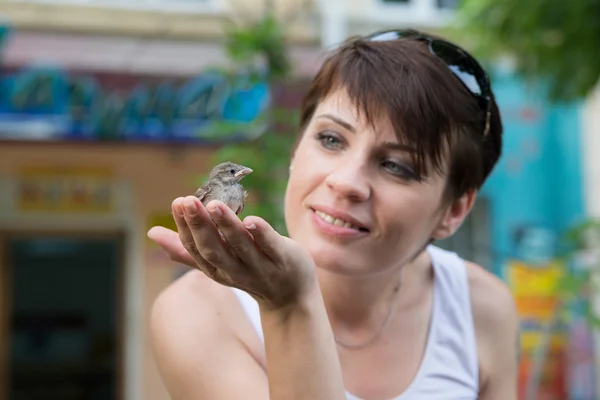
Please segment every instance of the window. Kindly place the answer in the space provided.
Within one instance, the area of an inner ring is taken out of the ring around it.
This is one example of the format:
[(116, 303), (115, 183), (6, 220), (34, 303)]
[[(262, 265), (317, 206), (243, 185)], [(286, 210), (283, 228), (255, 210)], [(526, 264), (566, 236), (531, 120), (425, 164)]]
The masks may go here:
[(16, 0), (23, 2), (63, 5), (71, 4), (74, 5), (83, 5), (95, 7), (116, 8), (134, 10), (150, 10), (170, 12), (215, 12), (220, 10), (218, 4), (220, 0)]
[(411, 6), (423, 9), (451, 10), (457, 9), (460, 0), (373, 0), (386, 7), (392, 7), (396, 5), (403, 7), (407, 6)]
[(446, 10), (453, 10), (457, 8), (459, 3), (459, 0), (436, 0), (436, 4), (438, 8)]
[[(399, 27), (406, 26), (420, 26), (423, 28), (429, 28), (446, 26), (450, 22), (451, 14), (458, 4), (459, 0), (371, 0), (372, 10), (370, 14), (370, 18), (380, 24), (391, 25)], [(365, 16), (357, 15), (358, 19)]]

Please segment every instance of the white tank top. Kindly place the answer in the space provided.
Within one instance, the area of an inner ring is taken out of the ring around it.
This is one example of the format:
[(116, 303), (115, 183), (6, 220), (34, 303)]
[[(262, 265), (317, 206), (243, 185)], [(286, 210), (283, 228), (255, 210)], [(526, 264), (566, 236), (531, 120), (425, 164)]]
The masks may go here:
[[(454, 253), (429, 245), (427, 250), (431, 258), (434, 271), (433, 307), (430, 326), (424, 356), (415, 378), (404, 392), (390, 400), (476, 400), (478, 396), (478, 361), (466, 266), (463, 260)], [(248, 317), (255, 328), (260, 338), (264, 342), (258, 305), (253, 298), (241, 290), (233, 289)], [(346, 391), (346, 400), (363, 400), (358, 397)]]

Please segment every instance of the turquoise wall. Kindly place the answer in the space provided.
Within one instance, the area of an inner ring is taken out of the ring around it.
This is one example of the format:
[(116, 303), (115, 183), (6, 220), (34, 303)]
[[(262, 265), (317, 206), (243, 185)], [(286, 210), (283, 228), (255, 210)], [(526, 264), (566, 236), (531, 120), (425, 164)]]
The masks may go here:
[(502, 114), (505, 128), (503, 154), (496, 168), (482, 189), (480, 195), (490, 200), (491, 250), (495, 264), (492, 269), (500, 275), (503, 262), (508, 258), (519, 257), (515, 244), (515, 232), (519, 227), (533, 226), (547, 229), (557, 235), (584, 216), (584, 203), (582, 185), (580, 104), (552, 105), (542, 95), (511, 74), (499, 74), (494, 77), (493, 85)]

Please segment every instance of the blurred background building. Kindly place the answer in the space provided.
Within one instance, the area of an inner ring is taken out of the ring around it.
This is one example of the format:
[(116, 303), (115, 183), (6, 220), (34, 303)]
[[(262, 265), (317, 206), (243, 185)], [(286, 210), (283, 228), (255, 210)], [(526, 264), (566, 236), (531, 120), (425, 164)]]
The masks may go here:
[[(456, 0), (378, 0), (336, 1), (188, 0), (1, 0), (0, 13), (9, 29), (0, 51), (0, 294), (0, 399), (28, 399), (43, 393), (46, 399), (81, 399), (91, 389), (98, 399), (161, 400), (168, 399), (153, 362), (146, 326), (149, 309), (156, 294), (181, 273), (145, 235), (152, 225), (173, 226), (169, 205), (175, 197), (191, 193), (211, 164), (217, 145), (203, 137), (202, 128), (214, 119), (213, 101), (223, 101), (223, 112), (240, 121), (256, 120), (268, 105), (281, 101), (297, 106), (305, 83), (317, 69), (324, 51), (350, 35), (367, 33), (380, 28), (412, 26), (434, 32), (451, 21)], [(507, 280), (527, 265), (548, 266), (555, 255), (556, 242), (561, 233), (586, 215), (600, 216), (600, 159), (593, 153), (600, 148), (600, 92), (585, 103), (554, 104), (517, 78), (509, 62), (493, 65), (494, 87), (503, 115), (506, 133), (503, 159), (481, 193), (474, 211), (457, 234), (439, 245), (457, 251)], [(274, 8), (285, 19), (287, 45), (294, 69), (288, 84), (271, 99), (262, 86), (246, 82), (223, 90), (217, 67), (233, 67), (224, 47), (226, 22), (261, 16), (265, 7)], [(548, 373), (563, 376), (545, 387), (557, 399), (568, 390), (568, 367), (561, 355)], [(538, 311), (527, 308), (538, 292), (523, 284), (515, 289), (525, 320), (539, 327)], [(540, 337), (531, 335), (526, 338), (528, 348), (534, 348)], [(567, 344), (559, 339), (559, 351)]]

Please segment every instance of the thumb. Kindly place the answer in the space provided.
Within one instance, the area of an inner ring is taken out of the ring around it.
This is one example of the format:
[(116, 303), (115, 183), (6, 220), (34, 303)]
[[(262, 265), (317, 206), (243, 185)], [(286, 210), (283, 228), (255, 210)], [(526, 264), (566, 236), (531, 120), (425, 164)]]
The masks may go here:
[(184, 247), (177, 232), (171, 230), (160, 226), (154, 226), (147, 233), (148, 237), (159, 245), (167, 254), (171, 260), (192, 267), (196, 268), (197, 264), (194, 259)]
[(281, 263), (285, 261), (286, 257), (286, 251), (287, 247), (285, 241), (286, 238), (281, 235), (266, 221), (260, 217), (252, 216), (248, 216), (243, 221), (244, 226), (253, 237), (256, 245), (270, 258), (276, 263)]

